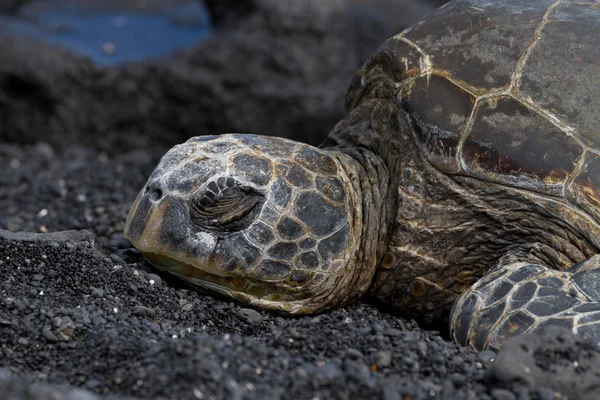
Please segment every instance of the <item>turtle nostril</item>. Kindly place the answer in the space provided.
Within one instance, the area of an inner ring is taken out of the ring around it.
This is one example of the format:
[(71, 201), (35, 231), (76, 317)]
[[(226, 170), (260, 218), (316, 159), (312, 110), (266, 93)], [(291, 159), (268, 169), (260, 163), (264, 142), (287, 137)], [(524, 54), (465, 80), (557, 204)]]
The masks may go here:
[(161, 190), (157, 188), (147, 188), (146, 190), (147, 194), (149, 191), (149, 196), (152, 201), (157, 201), (161, 198), (163, 194)]

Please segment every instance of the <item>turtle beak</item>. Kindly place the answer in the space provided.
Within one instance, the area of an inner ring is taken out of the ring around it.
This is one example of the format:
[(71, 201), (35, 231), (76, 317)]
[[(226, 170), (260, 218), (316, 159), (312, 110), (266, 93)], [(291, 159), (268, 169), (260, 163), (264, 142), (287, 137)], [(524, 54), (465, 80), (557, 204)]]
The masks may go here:
[(130, 210), (125, 223), (124, 232), (124, 236), (133, 243), (139, 239), (146, 226), (147, 219), (152, 209), (152, 204), (147, 196), (143, 196), (143, 192), (140, 192), (136, 198)]
[(135, 201), (131, 209), (125, 224), (124, 236), (157, 268), (185, 276), (193, 276), (199, 274), (196, 270), (201, 270), (216, 275), (224, 275), (217, 268), (215, 264), (215, 249), (216, 239), (210, 233), (195, 232), (190, 223), (188, 202), (179, 196), (171, 194), (167, 191), (151, 187), (144, 188)]
[(124, 232), (124, 236), (129, 240), (137, 247), (142, 242), (147, 242), (150, 240), (154, 243), (158, 243), (160, 233), (161, 219), (164, 218), (165, 213), (168, 209), (169, 197), (164, 195), (163, 190), (156, 185), (146, 186), (138, 195), (130, 211), (125, 224)]
[(157, 187), (147, 187), (140, 192), (131, 209), (125, 224), (124, 233), (125, 238), (131, 241), (134, 246), (143, 252), (147, 251), (160, 254), (168, 254), (177, 253), (182, 250), (185, 245), (188, 234), (189, 225), (187, 208), (183, 199), (165, 193)]

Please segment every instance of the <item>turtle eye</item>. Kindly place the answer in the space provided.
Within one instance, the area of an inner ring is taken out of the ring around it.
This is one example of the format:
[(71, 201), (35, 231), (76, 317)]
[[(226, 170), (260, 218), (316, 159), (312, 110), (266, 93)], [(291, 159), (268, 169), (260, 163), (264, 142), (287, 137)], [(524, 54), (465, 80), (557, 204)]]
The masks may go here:
[(214, 181), (210, 182), (205, 189), (191, 200), (190, 215), (192, 222), (199, 227), (213, 232), (228, 233), (242, 230), (251, 224), (259, 213), (264, 202), (264, 196), (253, 188), (239, 185), (236, 179), (221, 177)]

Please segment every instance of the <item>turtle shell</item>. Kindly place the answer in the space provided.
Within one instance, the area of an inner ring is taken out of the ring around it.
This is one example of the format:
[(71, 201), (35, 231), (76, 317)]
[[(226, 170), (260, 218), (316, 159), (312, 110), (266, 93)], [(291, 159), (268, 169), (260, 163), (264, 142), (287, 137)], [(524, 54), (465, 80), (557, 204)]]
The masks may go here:
[[(391, 75), (398, 90), (398, 102), (410, 115), (416, 140), (430, 163), (445, 173), (464, 175), (500, 184), (566, 198), (600, 219), (600, 51), (600, 0), (560, 1), (550, 0), (459, 0), (447, 4), (418, 24), (385, 42), (356, 77), (363, 84), (382, 64), (386, 75)], [(348, 101), (356, 103), (356, 91), (351, 87)]]

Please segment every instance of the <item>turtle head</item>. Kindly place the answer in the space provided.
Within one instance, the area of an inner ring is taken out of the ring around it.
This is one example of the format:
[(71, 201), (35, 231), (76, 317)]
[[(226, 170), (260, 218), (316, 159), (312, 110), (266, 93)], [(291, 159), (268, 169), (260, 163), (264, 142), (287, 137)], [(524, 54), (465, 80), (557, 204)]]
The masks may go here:
[(153, 265), (209, 292), (217, 293), (258, 308), (274, 310), (289, 314), (307, 314), (338, 306), (354, 300), (365, 292), (372, 279), (373, 270), (365, 271), (360, 258), (362, 215), (362, 201), (343, 159), (334, 153), (284, 139), (249, 135), (198, 136), (174, 147), (163, 157), (133, 204), (125, 226), (125, 235), (146, 257)]

